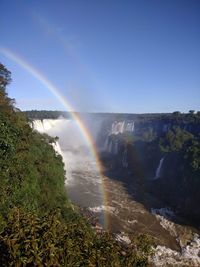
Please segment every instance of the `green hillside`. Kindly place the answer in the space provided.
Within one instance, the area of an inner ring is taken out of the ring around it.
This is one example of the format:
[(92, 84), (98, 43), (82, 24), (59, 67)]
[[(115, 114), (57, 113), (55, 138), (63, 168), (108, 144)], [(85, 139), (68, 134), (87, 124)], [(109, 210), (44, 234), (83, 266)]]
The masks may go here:
[(149, 238), (146, 236), (133, 237), (133, 241), (129, 246), (125, 246), (119, 243), (108, 233), (97, 233), (93, 231), (84, 218), (81, 217), (76, 210), (70, 203), (67, 198), (64, 185), (65, 173), (61, 156), (57, 155), (51, 144), (55, 140), (46, 135), (42, 135), (33, 131), (29, 125), (25, 115), (15, 108), (14, 104), (14, 100), (9, 98), (6, 92), (6, 88), (11, 80), (11, 73), (0, 63), (0, 266), (146, 266), (148, 256), (151, 251)]

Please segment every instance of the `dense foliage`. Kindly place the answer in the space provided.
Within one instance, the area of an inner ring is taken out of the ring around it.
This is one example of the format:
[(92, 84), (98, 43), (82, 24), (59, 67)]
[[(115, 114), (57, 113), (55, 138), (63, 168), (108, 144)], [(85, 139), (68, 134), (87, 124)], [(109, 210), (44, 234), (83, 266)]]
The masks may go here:
[(123, 245), (115, 240), (110, 234), (106, 233), (97, 234), (93, 231), (85, 220), (79, 215), (68, 201), (66, 195), (64, 184), (65, 173), (61, 156), (57, 155), (50, 143), (56, 141), (46, 135), (42, 135), (33, 131), (24, 115), (14, 107), (14, 101), (8, 97), (5, 90), (11, 79), (9, 71), (0, 63), (0, 204), (0, 266), (98, 266), (146, 266), (151, 252), (151, 242), (147, 236), (141, 236), (134, 238), (132, 243), (128, 246)]
[(147, 266), (147, 258), (150, 252), (150, 247), (151, 243), (149, 238), (141, 235), (130, 244), (129, 247), (124, 247), (112, 238), (108, 233), (96, 234), (89, 229), (82, 219), (74, 222), (63, 223), (59, 213), (54, 212), (45, 217), (39, 218), (34, 213), (25, 213), (18, 209), (13, 209), (10, 216), (7, 224), (0, 236), (0, 265), (4, 266), (9, 262), (10, 266), (96, 266)]
[(1, 177), (0, 184), (1, 188), (0, 195), (1, 208), (0, 206), (1, 225), (5, 219), (6, 220), (9, 209), (15, 206), (21, 207), (28, 211), (33, 211), (33, 210), (39, 214), (44, 214), (45, 211), (50, 211), (58, 207), (64, 211), (64, 206), (67, 202), (66, 193), (64, 187), (64, 178), (65, 174), (62, 161), (61, 156), (57, 155), (53, 148), (49, 143), (49, 141), (54, 142), (54, 140), (45, 135), (40, 135), (32, 130), (23, 114), (20, 112), (15, 112), (15, 109), (13, 105), (13, 100), (9, 99), (5, 91), (5, 84), (8, 84), (10, 78), (9, 73), (5, 76), (6, 70), (1, 64), (0, 69), (1, 84), (0, 97), (0, 171)]

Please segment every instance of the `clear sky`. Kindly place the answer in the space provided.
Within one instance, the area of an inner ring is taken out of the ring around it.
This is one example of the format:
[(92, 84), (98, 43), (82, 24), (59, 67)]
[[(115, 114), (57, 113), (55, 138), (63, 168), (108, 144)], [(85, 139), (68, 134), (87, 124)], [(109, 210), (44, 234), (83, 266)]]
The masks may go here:
[(13, 81), (8, 90), (10, 96), (16, 99), (18, 107), (23, 110), (40, 109), (63, 110), (64, 107), (46, 86), (18, 63), (12, 56), (8, 58), (5, 49), (30, 65), (53, 84), (74, 110), (85, 111), (120, 112), (140, 113), (147, 112), (169, 112), (178, 110), (186, 113), (189, 109), (200, 110), (200, 0), (78, 0), (27, 0), (0, 0), (0, 60), (12, 73)]

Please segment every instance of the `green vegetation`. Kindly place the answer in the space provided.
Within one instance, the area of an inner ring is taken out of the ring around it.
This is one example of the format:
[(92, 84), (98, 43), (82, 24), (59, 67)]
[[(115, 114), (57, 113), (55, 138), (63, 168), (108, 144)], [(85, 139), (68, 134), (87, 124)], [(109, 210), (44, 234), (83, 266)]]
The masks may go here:
[(200, 173), (200, 140), (192, 140), (192, 142), (188, 148), (186, 149), (186, 153), (185, 157), (189, 163), (193, 171), (199, 171)]
[(1, 188), (0, 195), (0, 200), (1, 206), (0, 208), (1, 220), (0, 224), (3, 225), (3, 221), (6, 221), (8, 215), (9, 209), (16, 206), (28, 211), (35, 211), (38, 215), (52, 210), (58, 207), (64, 212), (64, 207), (67, 202), (66, 193), (64, 187), (64, 178), (65, 174), (62, 161), (60, 156), (56, 154), (53, 148), (49, 143), (49, 141), (54, 142), (54, 139), (50, 139), (45, 135), (40, 135), (32, 130), (23, 114), (15, 111), (13, 104), (13, 100), (9, 99), (5, 91), (5, 86), (10, 82), (10, 73), (5, 70), (4, 66), (0, 65), (1, 88), (0, 91), (0, 161), (0, 169), (1, 177), (0, 184)]
[(162, 152), (168, 152), (179, 151), (183, 146), (183, 145), (194, 137), (192, 134), (186, 131), (181, 129), (180, 127), (174, 126), (173, 128), (169, 130), (161, 137), (159, 141), (160, 143), (160, 148)]
[(57, 212), (52, 213), (42, 218), (38, 218), (35, 214), (22, 212), (21, 210), (14, 208), (11, 213), (6, 227), (0, 236), (0, 266), (7, 266), (8, 261), (11, 266), (96, 266), (147, 266), (147, 258), (151, 250), (151, 241), (147, 236), (141, 235), (130, 244), (129, 247), (123, 247), (107, 233), (103, 233), (98, 235), (91, 231), (91, 229), (81, 220), (74, 222), (63, 223), (61, 215)]
[(192, 174), (191, 172), (195, 172), (200, 171), (200, 136), (198, 135), (194, 135), (187, 131), (182, 129), (178, 126), (174, 126), (159, 138), (159, 147), (161, 151), (162, 152), (166, 153), (170, 153), (174, 152), (178, 153), (184, 162), (181, 164), (186, 168), (190, 167), (188, 171)]
[(24, 114), (14, 107), (14, 101), (7, 96), (6, 87), (11, 80), (11, 73), (0, 63), (0, 190), (0, 266), (92, 266), (147, 266), (148, 261), (148, 257), (151, 253), (151, 241), (147, 236), (143, 235), (134, 238), (129, 246), (123, 245), (115, 240), (109, 233), (97, 233), (91, 229), (86, 220), (81, 217), (75, 209), (69, 202), (67, 198), (64, 185), (65, 173), (61, 156), (57, 155), (51, 144), (56, 141), (46, 135), (42, 135), (33, 131), (30, 126)]

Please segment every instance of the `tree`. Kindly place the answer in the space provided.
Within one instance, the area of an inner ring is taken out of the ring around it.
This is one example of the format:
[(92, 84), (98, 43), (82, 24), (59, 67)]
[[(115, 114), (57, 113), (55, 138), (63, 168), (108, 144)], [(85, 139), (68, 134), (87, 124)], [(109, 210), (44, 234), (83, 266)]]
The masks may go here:
[(11, 82), (11, 72), (6, 69), (4, 65), (0, 63), (0, 89), (4, 89), (5, 91), (5, 87)]
[(197, 140), (193, 140), (190, 146), (187, 148), (186, 153), (186, 158), (190, 164), (190, 165), (194, 171), (199, 171), (200, 169), (200, 142)]
[(159, 143), (161, 151), (165, 152), (169, 152), (178, 151), (181, 149), (186, 142), (194, 138), (194, 136), (190, 133), (184, 130), (183, 130), (179, 127), (174, 127), (168, 131), (164, 136), (160, 138)]
[(14, 100), (9, 98), (7, 95), (6, 91), (6, 87), (11, 81), (11, 72), (6, 69), (4, 65), (0, 63), (0, 111), (2, 112), (4, 109), (8, 113), (13, 109), (12, 105), (14, 104)]

